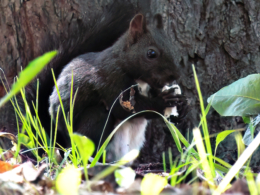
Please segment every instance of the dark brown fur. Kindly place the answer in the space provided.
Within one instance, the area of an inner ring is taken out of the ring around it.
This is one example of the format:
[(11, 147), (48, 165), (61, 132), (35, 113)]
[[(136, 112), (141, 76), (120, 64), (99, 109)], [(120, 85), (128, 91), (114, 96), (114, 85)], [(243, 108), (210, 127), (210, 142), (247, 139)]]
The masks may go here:
[[(163, 29), (161, 15), (156, 15), (154, 25), (147, 26), (144, 18), (141, 14), (137, 14), (132, 20), (128, 31), (112, 46), (101, 52), (95, 53), (88, 53), (80, 56), (71, 61), (63, 70), (58, 79), (58, 86), (66, 113), (69, 113), (71, 81), (71, 74), (73, 70), (73, 87), (74, 93), (78, 88), (74, 110), (74, 130), (87, 136), (93, 140), (97, 146), (106, 120), (108, 116), (108, 112), (107, 108), (111, 108), (112, 104), (121, 92), (132, 85), (136, 84), (136, 80), (142, 80), (150, 85), (152, 94), (149, 98), (139, 94), (136, 87), (135, 102), (134, 108), (136, 112), (146, 110), (153, 110), (162, 113), (165, 108), (176, 105), (181, 102), (185, 102), (184, 97), (173, 97), (168, 94), (162, 94), (161, 89), (164, 85), (177, 79), (180, 75), (180, 68), (174, 62), (173, 49), (173, 45), (169, 43), (168, 38)], [(110, 134), (118, 120), (122, 120), (133, 114), (123, 109), (118, 100), (113, 109), (104, 133), (104, 139)], [(60, 104), (56, 89), (55, 88), (50, 98), (50, 106), (49, 111), (55, 118), (57, 109)], [(66, 128), (61, 114), (59, 118), (59, 127), (60, 131), (66, 134)], [(152, 59), (147, 57), (147, 52), (150, 48), (156, 52), (157, 57)], [(145, 118), (150, 118), (156, 115), (144, 114)], [(124, 93), (124, 97), (129, 97), (129, 91)], [(171, 101), (166, 100), (171, 98)]]
[[(128, 25), (132, 18), (140, 8), (134, 6), (130, 3), (117, 0), (103, 8), (102, 12), (94, 11), (90, 13), (86, 13), (81, 19), (78, 19), (70, 24), (68, 29), (68, 27), (60, 28), (70, 32), (62, 33), (63, 32), (51, 33), (47, 31), (45, 35), (41, 37), (39, 45), (40, 48), (38, 53), (41, 54), (53, 50), (58, 50), (58, 54), (38, 76), (39, 82), (39, 109), (38, 114), (42, 124), (46, 131), (49, 132), (50, 118), (48, 113), (49, 101), (49, 97), (53, 90), (54, 83), (52, 78), (51, 67), (54, 71), (57, 78), (58, 76), (66, 64), (76, 57), (87, 52), (95, 52), (102, 51), (113, 44), (128, 28)], [(14, 109), (12, 104), (9, 102), (0, 108), (0, 128), (6, 129), (6, 131), (16, 134), (17, 132), (17, 123)], [(26, 55), (20, 59), (22, 62), (15, 65), (15, 68), (4, 72), (7, 78), (6, 82), (1, 71), (0, 73), (3, 81), (0, 85), (0, 98), (6, 94), (3, 85), (7, 87), (11, 85), (17, 75), (17, 71), (20, 70), (20, 64), (24, 67), (37, 56)], [(35, 104), (37, 84), (36, 79), (26, 86), (25, 92), (26, 98), (32, 112), (34, 109), (31, 103)], [(16, 96), (21, 111), (25, 116), (25, 112), (23, 100), (20, 94)], [(19, 128), (22, 129), (22, 122), (18, 119)], [(25, 51), (25, 53), (33, 53), (33, 51)], [(95, 18), (90, 20), (89, 18)]]

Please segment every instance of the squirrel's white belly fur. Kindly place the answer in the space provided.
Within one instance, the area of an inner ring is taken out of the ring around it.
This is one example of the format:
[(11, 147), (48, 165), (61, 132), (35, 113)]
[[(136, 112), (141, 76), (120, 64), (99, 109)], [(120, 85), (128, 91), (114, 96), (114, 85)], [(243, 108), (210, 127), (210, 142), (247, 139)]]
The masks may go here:
[[(143, 117), (136, 117), (138, 118), (133, 118), (123, 123), (119, 128), (115, 134), (107, 149), (108, 153), (107, 158), (112, 161), (119, 160), (126, 154), (132, 150), (135, 149), (139, 150), (143, 147), (145, 140), (145, 135), (146, 127), (148, 123), (148, 120)], [(138, 89), (140, 94), (147, 97), (150, 87), (147, 83), (140, 80), (135, 80), (138, 85)], [(114, 128), (122, 121), (118, 120)]]
[[(120, 160), (122, 157), (133, 149), (135, 149), (139, 150), (143, 147), (145, 140), (145, 133), (147, 125), (149, 121), (143, 117), (136, 117), (138, 118), (133, 118), (123, 123), (119, 128), (115, 134), (112, 140), (109, 144), (107, 148), (107, 157), (109, 161), (113, 161)], [(150, 89), (150, 88), (149, 84), (140, 80), (136, 80), (136, 83), (138, 83), (138, 89), (140, 94), (144, 96), (148, 97), (148, 93)], [(176, 106), (174, 107), (167, 107), (164, 111), (164, 116), (168, 118), (171, 114), (172, 115), (178, 116), (177, 108)], [(175, 93), (176, 94), (181, 94), (181, 91), (179, 86), (175, 84), (172, 85), (163, 87), (162, 91), (167, 90), (171, 88), (176, 88)], [(122, 121), (117, 121), (115, 127), (116, 129), (116, 126)]]
[[(133, 149), (135, 149), (140, 150), (142, 147), (145, 141), (145, 133), (148, 122), (148, 120), (143, 117), (138, 117), (129, 120), (123, 123), (117, 131), (114, 136), (114, 137), (108, 146), (107, 151), (108, 149), (108, 156), (107, 154), (108, 159), (111, 159), (112, 161), (119, 160), (126, 154)], [(115, 127), (121, 122), (119, 120)]]

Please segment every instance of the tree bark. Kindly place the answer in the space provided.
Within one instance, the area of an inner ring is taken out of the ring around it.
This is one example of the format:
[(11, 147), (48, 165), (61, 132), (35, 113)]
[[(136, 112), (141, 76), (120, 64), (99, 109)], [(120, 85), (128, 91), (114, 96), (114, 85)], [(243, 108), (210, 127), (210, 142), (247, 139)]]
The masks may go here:
[[(188, 97), (191, 109), (186, 119), (179, 126), (184, 134), (192, 134), (192, 128), (199, 124), (200, 112), (199, 102), (192, 71), (191, 64), (194, 64), (197, 72), (205, 104), (208, 97), (223, 87), (249, 74), (260, 72), (260, 1), (254, 0), (181, 0), (123, 0), (119, 1), (113, 0), (76, 0), (72, 1), (60, 0), (40, 0), (34, 1), (12, 0), (0, 0), (0, 66), (6, 75), (9, 84), (13, 83), (13, 78), (17, 75), (22, 67), (26, 67), (29, 61), (46, 52), (55, 49), (59, 50), (59, 55), (39, 76), (41, 88), (40, 93), (40, 109), (45, 110), (48, 106), (48, 97), (52, 89), (53, 84), (49, 69), (53, 67), (57, 75), (62, 67), (77, 55), (91, 51), (100, 51), (113, 43), (127, 28), (130, 20), (135, 13), (140, 12), (144, 14), (149, 22), (152, 22), (152, 16), (157, 13), (163, 14), (164, 26), (165, 31), (169, 34), (170, 40), (175, 47), (175, 63), (182, 65), (182, 72), (184, 76), (178, 80), (184, 94)], [(143, 150), (141, 161), (160, 161), (162, 152), (171, 147), (175, 157), (178, 153), (168, 133), (160, 119), (153, 121), (149, 126), (149, 130), (147, 134), (148, 140)], [(227, 129), (234, 129), (240, 124), (233, 118), (221, 118), (212, 108), (208, 115), (209, 129), (211, 134)], [(95, 23), (101, 18), (103, 13), (110, 9), (125, 12), (123, 16), (113, 23), (103, 32), (95, 30)], [(11, 106), (7, 104), (1, 110), (0, 125), (10, 131), (14, 130), (16, 125)], [(35, 94), (35, 81), (28, 88), (28, 99), (33, 101)], [(0, 95), (4, 95), (4, 91), (0, 88)], [(91, 39), (95, 33), (95, 42)], [(46, 119), (46, 112), (41, 117)]]

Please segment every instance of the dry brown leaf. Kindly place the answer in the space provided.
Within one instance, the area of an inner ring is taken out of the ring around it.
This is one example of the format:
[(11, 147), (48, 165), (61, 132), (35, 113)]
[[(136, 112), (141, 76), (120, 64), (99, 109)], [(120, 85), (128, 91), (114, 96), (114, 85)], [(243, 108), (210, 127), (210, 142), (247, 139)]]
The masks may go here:
[(0, 137), (4, 137), (9, 139), (15, 143), (17, 143), (17, 139), (15, 135), (11, 133), (4, 132), (0, 132)]
[(22, 173), (24, 177), (27, 180), (25, 181), (33, 182), (40, 178), (44, 173), (45, 170), (47, 166), (46, 164), (41, 165), (38, 169), (35, 168), (33, 164), (29, 161), (29, 162), (23, 164), (23, 168)]
[(130, 90), (130, 95), (129, 100), (125, 101), (123, 101), (123, 94), (121, 94), (119, 101), (121, 106), (126, 110), (129, 111), (134, 111), (135, 99), (134, 97), (135, 91), (132, 87)]
[(18, 166), (20, 165), (11, 165), (10, 163), (6, 162), (0, 160), (0, 173), (5, 173), (3, 172), (9, 171)]
[(0, 174), (0, 180), (5, 181), (11, 181), (17, 183), (22, 183), (26, 181), (33, 182), (41, 178), (47, 165), (45, 164), (44, 164), (38, 169), (35, 168), (33, 164), (30, 161), (25, 163), (9, 171)]

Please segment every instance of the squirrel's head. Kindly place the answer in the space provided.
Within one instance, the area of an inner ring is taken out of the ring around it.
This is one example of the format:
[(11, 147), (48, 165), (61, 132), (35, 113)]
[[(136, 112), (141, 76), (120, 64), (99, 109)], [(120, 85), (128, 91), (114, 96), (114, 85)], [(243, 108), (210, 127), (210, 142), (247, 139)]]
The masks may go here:
[(180, 68), (175, 64), (174, 59), (174, 47), (169, 38), (166, 34), (163, 28), (163, 20), (160, 14), (155, 15), (153, 20), (153, 24), (147, 26), (145, 18), (142, 14), (136, 14), (130, 23), (128, 32), (125, 35), (125, 44), (123, 53), (125, 61), (123, 68), (127, 74), (131, 74), (132, 77), (142, 80), (146, 82), (152, 87), (158, 88), (162, 88), (165, 84), (170, 83), (177, 79), (180, 75)]

